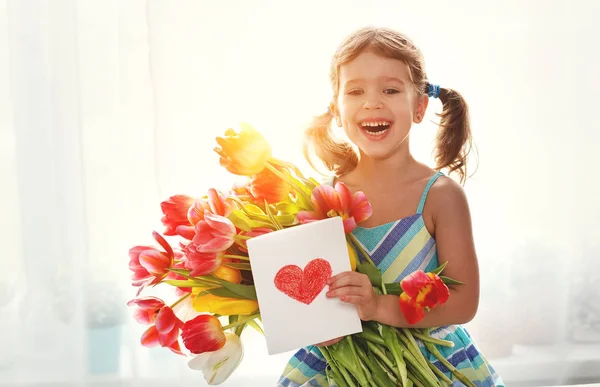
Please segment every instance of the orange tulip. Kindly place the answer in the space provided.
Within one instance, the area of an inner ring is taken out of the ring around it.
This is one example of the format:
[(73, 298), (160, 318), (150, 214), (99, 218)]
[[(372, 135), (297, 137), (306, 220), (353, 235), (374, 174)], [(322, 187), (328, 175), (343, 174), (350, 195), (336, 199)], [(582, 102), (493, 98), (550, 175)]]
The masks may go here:
[(405, 318), (409, 324), (414, 324), (424, 318), (426, 311), (437, 306), (445, 303), (448, 299), (450, 294), (448, 288), (441, 278), (433, 273), (426, 273), (421, 270), (412, 273), (406, 277), (401, 281), (401, 285), (403, 292), (400, 296), (400, 308)]
[(270, 145), (261, 134), (249, 125), (241, 124), (242, 129), (238, 134), (232, 129), (227, 129), (224, 137), (217, 137), (216, 140), (219, 146), (214, 149), (221, 157), (220, 164), (226, 168), (229, 172), (237, 175), (250, 176), (260, 173), (265, 167), (266, 162), (270, 159), (272, 153)]
[(291, 186), (285, 181), (273, 173), (272, 171), (266, 169), (261, 172), (253, 176), (252, 180), (249, 187), (249, 191), (257, 203), (262, 203), (266, 200), (270, 204), (277, 203), (287, 199), (291, 190)]

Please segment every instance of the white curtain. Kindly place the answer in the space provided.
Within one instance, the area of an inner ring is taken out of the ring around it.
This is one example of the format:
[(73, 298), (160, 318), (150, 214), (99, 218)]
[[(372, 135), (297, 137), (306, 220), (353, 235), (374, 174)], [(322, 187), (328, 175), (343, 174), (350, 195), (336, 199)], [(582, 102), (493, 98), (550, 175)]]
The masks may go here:
[[(129, 279), (127, 250), (134, 245), (152, 243), (151, 230), (161, 230), (159, 202), (176, 193), (199, 195), (212, 186), (224, 189), (233, 180), (219, 166), (213, 150), (215, 136), (243, 120), (265, 132), (278, 155), (306, 167), (300, 152), (301, 129), (312, 115), (323, 112), (329, 100), (328, 65), (336, 45), (349, 32), (364, 25), (390, 26), (409, 34), (424, 51), (430, 80), (461, 92), (470, 104), (473, 130), (479, 153), (479, 169), (466, 186), (471, 205), (481, 270), (482, 296), (478, 315), (468, 326), (486, 356), (510, 386), (556, 385), (600, 381), (599, 175), (596, 168), (600, 131), (597, 115), (600, 59), (597, 42), (600, 5), (597, 1), (417, 2), (310, 2), (240, 1), (218, 2), (182, 1), (0, 0), (0, 201), (4, 206), (0, 219), (0, 386), (88, 385), (204, 385), (201, 375), (188, 369), (183, 359), (162, 348), (146, 349), (138, 343), (144, 327), (137, 324), (124, 304), (135, 295)], [(243, 335), (246, 355), (238, 371), (224, 386), (273, 386), (291, 353), (268, 357), (263, 339), (249, 330)], [(435, 126), (427, 122), (415, 128), (412, 143), (418, 157), (429, 163)], [(429, 122), (442, 107), (434, 100), (428, 114)]]

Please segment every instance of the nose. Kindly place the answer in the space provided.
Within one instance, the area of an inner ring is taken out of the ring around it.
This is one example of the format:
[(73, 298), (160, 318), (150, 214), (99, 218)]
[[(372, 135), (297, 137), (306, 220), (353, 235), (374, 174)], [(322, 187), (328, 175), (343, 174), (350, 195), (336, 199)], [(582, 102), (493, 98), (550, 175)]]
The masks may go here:
[(363, 106), (364, 109), (372, 110), (377, 109), (381, 109), (383, 106), (379, 93), (375, 92), (371, 92), (369, 93), (365, 93), (365, 98)]

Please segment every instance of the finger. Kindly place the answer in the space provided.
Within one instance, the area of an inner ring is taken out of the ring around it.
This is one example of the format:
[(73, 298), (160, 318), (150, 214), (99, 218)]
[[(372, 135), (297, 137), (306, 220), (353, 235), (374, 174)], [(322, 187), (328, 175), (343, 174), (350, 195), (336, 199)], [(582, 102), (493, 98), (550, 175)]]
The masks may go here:
[(342, 272), (330, 277), (327, 283), (329, 285), (335, 282), (341, 278), (347, 277), (357, 273), (350, 271), (344, 271), (346, 272)]
[(364, 297), (360, 296), (350, 295), (343, 295), (339, 297), (342, 302), (350, 303), (351, 304), (358, 305), (364, 302)]
[(341, 276), (333, 281), (330, 281), (329, 288), (333, 289), (344, 286), (363, 286), (365, 283), (364, 278), (362, 278), (364, 275), (360, 273), (350, 272), (352, 273), (347, 275)]
[(365, 290), (361, 287), (357, 286), (346, 286), (344, 287), (338, 288), (334, 290), (331, 290), (326, 293), (326, 296), (329, 298), (351, 295), (364, 297), (366, 294)]

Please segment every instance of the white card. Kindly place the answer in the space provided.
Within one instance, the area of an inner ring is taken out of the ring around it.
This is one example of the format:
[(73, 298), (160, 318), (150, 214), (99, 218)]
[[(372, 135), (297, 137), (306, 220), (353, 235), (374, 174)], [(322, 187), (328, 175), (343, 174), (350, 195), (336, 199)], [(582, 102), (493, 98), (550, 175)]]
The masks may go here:
[[(328, 286), (320, 287), (328, 278), (341, 272), (351, 270), (343, 225), (340, 216), (264, 234), (247, 241), (248, 251), (262, 319), (268, 351), (270, 355), (281, 353), (362, 331), (361, 321), (354, 305), (342, 302), (339, 298), (326, 298)], [(304, 277), (305, 268), (309, 275)]]

